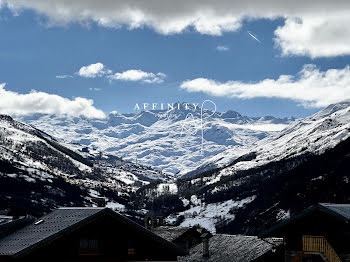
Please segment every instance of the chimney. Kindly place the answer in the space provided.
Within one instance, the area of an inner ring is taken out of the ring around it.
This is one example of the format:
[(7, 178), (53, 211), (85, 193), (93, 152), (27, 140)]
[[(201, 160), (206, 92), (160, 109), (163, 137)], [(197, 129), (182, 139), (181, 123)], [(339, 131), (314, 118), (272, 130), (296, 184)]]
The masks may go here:
[(203, 258), (208, 258), (210, 254), (209, 253), (209, 243), (210, 233), (204, 233), (201, 235), (203, 247)]

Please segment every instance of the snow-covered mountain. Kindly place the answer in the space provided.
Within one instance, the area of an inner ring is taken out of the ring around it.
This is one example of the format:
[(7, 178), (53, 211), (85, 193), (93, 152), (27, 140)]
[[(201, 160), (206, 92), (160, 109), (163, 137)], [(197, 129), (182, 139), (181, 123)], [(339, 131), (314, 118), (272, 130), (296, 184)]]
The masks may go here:
[(96, 152), (101, 151), (107, 154), (111, 154), (132, 162), (150, 166), (165, 173), (182, 175), (201, 165), (208, 159), (228, 149), (237, 153), (248, 149), (258, 141), (281, 130), (296, 119), (286, 118), (282, 119), (271, 117), (254, 118), (243, 116), (233, 110), (218, 114), (208, 110), (201, 111), (182, 107), (177, 108), (176, 103), (173, 110), (143, 111), (132, 114), (126, 114), (110, 113), (106, 119), (89, 119), (81, 117), (75, 117), (38, 114), (24, 117), (17, 117), (21, 122), (25, 122), (50, 134), (61, 142), (71, 143), (88, 147), (90, 152)]
[[(199, 113), (185, 110), (175, 111), (144, 111), (136, 114), (122, 115), (113, 113), (103, 120), (63, 117), (48, 115), (37, 115), (20, 118), (55, 135), (59, 142), (46, 133), (28, 125), (20, 123), (7, 116), (0, 116), (0, 207), (15, 203), (34, 208), (53, 208), (59, 205), (89, 205), (94, 197), (104, 197), (108, 202), (108, 206), (121, 209), (125, 206), (141, 213), (152, 206), (160, 209), (168, 216), (166, 221), (183, 225), (202, 224), (214, 232), (244, 233), (255, 234), (317, 202), (350, 202), (350, 101), (332, 105), (305, 119), (248, 118), (232, 111), (213, 114), (203, 127), (204, 139), (204, 156), (194, 154), (201, 149), (201, 130), (194, 128), (201, 123)], [(174, 179), (173, 175), (140, 165), (141, 161), (166, 166), (171, 170), (178, 165), (185, 170), (186, 163), (198, 162), (204, 163), (189, 176)], [(181, 136), (181, 128), (192, 134)], [(128, 158), (134, 161), (137, 155), (138, 164), (124, 160)], [(219, 151), (217, 155), (210, 157), (211, 153)], [(211, 116), (210, 110), (204, 113)]]
[(74, 151), (58, 142), (46, 133), (30, 126), (16, 121), (5, 115), (0, 115), (0, 206), (16, 208), (31, 209), (30, 213), (41, 212), (62, 205), (93, 205), (93, 198), (104, 197), (109, 206), (122, 208), (127, 201), (129, 196), (139, 188), (155, 180), (167, 180), (171, 179), (158, 171), (122, 160), (114, 156), (102, 155), (95, 156), (91, 153)]
[(222, 168), (219, 174), (215, 174), (215, 181), (219, 181), (222, 176), (231, 175), (236, 172), (253, 168), (265, 165), (269, 163), (287, 159), (308, 153), (317, 154), (322, 154), (328, 149), (333, 147), (350, 136), (350, 101), (331, 105), (311, 116), (296, 121), (281, 131), (257, 142), (254, 147), (248, 148), (238, 152), (230, 149), (223, 152), (206, 161), (197, 171), (198, 172), (208, 166), (216, 168)]
[[(212, 229), (215, 225), (220, 232), (256, 234), (267, 228), (309, 206), (318, 202), (326, 202), (345, 203), (350, 201), (350, 105), (350, 101), (331, 105), (317, 113), (304, 119), (298, 120), (277, 134), (257, 142), (255, 147), (240, 154), (227, 150), (221, 154), (209, 160), (207, 165), (217, 166), (208, 170), (202, 167), (205, 171), (192, 177), (178, 180), (177, 184), (179, 196), (189, 209), (167, 218), (174, 220), (185, 214), (190, 214), (183, 218), (181, 224), (188, 224), (202, 220), (209, 224)], [(245, 200), (245, 204), (238, 208), (225, 210), (216, 216), (208, 215), (209, 210), (220, 210), (229, 203), (238, 203)]]

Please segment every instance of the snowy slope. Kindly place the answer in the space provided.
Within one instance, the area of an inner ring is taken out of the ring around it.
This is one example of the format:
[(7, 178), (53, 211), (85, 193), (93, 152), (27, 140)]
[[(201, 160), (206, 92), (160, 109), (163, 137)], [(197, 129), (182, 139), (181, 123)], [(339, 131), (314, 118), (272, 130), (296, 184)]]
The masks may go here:
[[(220, 207), (226, 203), (241, 201), (245, 199), (253, 199), (249, 203), (226, 215), (231, 221), (220, 226), (220, 232), (257, 234), (280, 221), (318, 202), (348, 203), (350, 201), (349, 188), (350, 175), (348, 171), (350, 167), (350, 100), (332, 105), (309, 117), (296, 121), (277, 134), (257, 142), (251, 150), (247, 150), (241, 155), (228, 150), (221, 154), (221, 161), (229, 164), (198, 174), (194, 177), (185, 178), (178, 181), (178, 193), (185, 203), (191, 202), (194, 197), (205, 207)], [(213, 223), (207, 209), (199, 207), (195, 209), (191, 206), (188, 210), (181, 212), (184, 214), (196, 211), (195, 217), (188, 216), (185, 220), (189, 221), (202, 218), (206, 221), (211, 221), (210, 226), (212, 228)], [(181, 214), (176, 214), (177, 219)]]
[[(216, 233), (216, 227), (221, 224), (227, 223), (232, 221), (235, 219), (235, 215), (233, 213), (235, 210), (243, 208), (247, 204), (253, 201), (257, 196), (253, 196), (237, 201), (231, 200), (223, 201), (218, 203), (206, 204), (201, 202), (200, 200), (196, 201), (191, 201), (190, 208), (185, 211), (180, 212), (176, 215), (171, 215), (165, 219), (170, 224), (176, 221), (178, 216), (183, 216), (183, 220), (179, 226), (189, 227), (197, 225), (200, 225), (208, 230), (213, 233)], [(195, 195), (191, 198), (197, 200)]]
[[(211, 177), (206, 178), (208, 184), (212, 184), (218, 182), (222, 177), (231, 175), (240, 171), (255, 168), (273, 162), (294, 157), (308, 153), (317, 154), (321, 154), (328, 149), (333, 147), (350, 137), (350, 101), (336, 104), (330, 106), (309, 117), (296, 121), (280, 132), (257, 142), (255, 146), (240, 152), (230, 149), (208, 160), (206, 164), (215, 163), (214, 167), (223, 167), (230, 163), (234, 163), (216, 173)], [(247, 159), (243, 157), (250, 154), (254, 156)], [(234, 161), (240, 157), (245, 161)]]
[(93, 198), (102, 197), (108, 202), (108, 206), (121, 207), (126, 203), (129, 196), (139, 188), (157, 179), (168, 180), (172, 179), (159, 172), (150, 168), (128, 162), (113, 156), (105, 155), (97, 157), (92, 154), (80, 152), (69, 149), (56, 141), (49, 135), (28, 125), (20, 123), (5, 115), (0, 115), (0, 194), (1, 198), (0, 205), (6, 207), (11, 204), (23, 208), (29, 207), (36, 208), (41, 212), (62, 205), (93, 205)]
[[(130, 161), (153, 167), (166, 173), (182, 175), (204, 163), (205, 159), (212, 157), (228, 149), (241, 152), (258, 141), (281, 130), (295, 120), (291, 118), (280, 119), (272, 117), (250, 118), (233, 111), (218, 113), (205, 110), (202, 116), (199, 110), (180, 108), (180, 109), (157, 111), (143, 111), (133, 114), (124, 114), (110, 113), (106, 119), (100, 120), (50, 115), (35, 115), (16, 118), (49, 133), (62, 142), (75, 143), (88, 146), (91, 151), (100, 151), (117, 156)], [(212, 117), (207, 118), (208, 114)]]

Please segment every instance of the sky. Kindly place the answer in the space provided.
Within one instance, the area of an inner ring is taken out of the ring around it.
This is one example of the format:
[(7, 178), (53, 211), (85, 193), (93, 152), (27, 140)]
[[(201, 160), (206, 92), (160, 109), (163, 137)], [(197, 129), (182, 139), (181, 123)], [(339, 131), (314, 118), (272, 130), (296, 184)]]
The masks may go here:
[(148, 1), (78, 0), (74, 1), (28, 0), (0, 0), (0, 113), (13, 115), (18, 114), (46, 113), (80, 115), (92, 118), (104, 118), (108, 112), (115, 111), (122, 113), (134, 112), (135, 104), (150, 103), (173, 103), (178, 102), (201, 103), (205, 100), (212, 100), (216, 105), (218, 111), (234, 110), (248, 116), (305, 117), (332, 103), (336, 103), (350, 98), (350, 36), (349, 19), (350, 3), (343, 1), (320, 1), (316, 4), (311, 1), (295, 1), (293, 5), (286, 1), (214, 1), (183, 1), (152, 0)]

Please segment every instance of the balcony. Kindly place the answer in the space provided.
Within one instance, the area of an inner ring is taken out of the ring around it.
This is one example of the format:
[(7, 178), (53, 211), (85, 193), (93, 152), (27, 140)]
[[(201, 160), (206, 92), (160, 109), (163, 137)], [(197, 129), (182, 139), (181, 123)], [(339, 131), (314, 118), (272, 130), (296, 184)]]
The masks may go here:
[(320, 254), (326, 261), (331, 262), (342, 262), (341, 260), (333, 248), (327, 240), (322, 236), (308, 236), (304, 235), (302, 238), (303, 244), (303, 251), (309, 253), (313, 253)]

